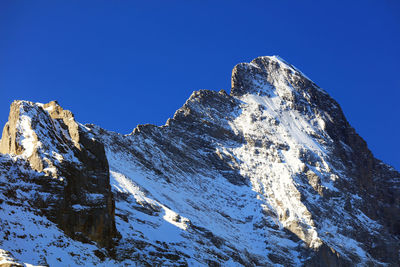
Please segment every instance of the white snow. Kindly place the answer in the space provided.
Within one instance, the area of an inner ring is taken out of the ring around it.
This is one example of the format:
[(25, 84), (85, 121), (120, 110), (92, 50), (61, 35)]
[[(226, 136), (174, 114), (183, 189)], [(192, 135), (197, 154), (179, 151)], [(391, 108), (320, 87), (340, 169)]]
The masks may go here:
[(28, 158), (33, 154), (34, 150), (38, 144), (36, 142), (36, 135), (34, 131), (32, 130), (31, 125), (31, 119), (30, 117), (26, 115), (21, 115), (17, 127), (20, 132), (23, 133), (23, 138), (21, 138), (20, 142), (22, 145), (24, 149), (24, 154), (23, 152), (22, 156)]

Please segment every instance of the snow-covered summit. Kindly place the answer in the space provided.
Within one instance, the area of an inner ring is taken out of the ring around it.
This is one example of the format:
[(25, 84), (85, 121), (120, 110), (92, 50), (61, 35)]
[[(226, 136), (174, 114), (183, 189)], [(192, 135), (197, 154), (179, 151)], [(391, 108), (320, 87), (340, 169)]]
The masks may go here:
[(281, 90), (286, 90), (290, 89), (295, 90), (307, 89), (309, 87), (315, 87), (322, 91), (324, 91), (317, 87), (312, 81), (296, 68), (282, 59), (278, 56), (265, 56), (261, 57), (258, 57), (249, 63), (241, 63), (235, 66), (232, 72), (232, 89), (231, 94), (238, 96), (248, 93), (269, 94), (279, 94)]
[[(25, 102), (22, 114), (11, 112), (6, 133), (20, 133), (3, 135), (1, 148), (15, 142), (20, 152), (0, 157), (0, 181), (7, 189), (0, 192), (6, 198), (11, 190), (16, 191), (15, 200), (23, 199), (22, 188), (28, 187), (43, 194), (48, 193), (42, 185), (33, 185), (32, 181), (41, 176), (49, 181), (58, 179), (44, 169), (35, 169), (26, 153), (33, 146), (40, 159), (49, 158), (57, 172), (61, 171), (69, 184), (76, 182), (76, 173), (68, 173), (52, 154), (57, 153), (78, 170), (83, 170), (85, 183), (75, 183), (73, 194), (86, 199), (68, 201), (58, 215), (72, 212), (79, 222), (89, 206), (102, 203), (107, 216), (94, 216), (66, 232), (69, 250), (73, 253), (69, 259), (79, 265), (107, 265), (272, 266), (300, 266), (395, 265), (399, 263), (399, 191), (400, 174), (373, 157), (366, 144), (348, 123), (336, 101), (298, 70), (277, 56), (256, 58), (252, 62), (239, 64), (233, 69), (231, 93), (202, 90), (194, 92), (186, 102), (164, 126), (140, 125), (128, 136), (105, 130), (95, 125), (80, 125), (67, 113), (53, 111), (60, 108), (57, 103), (43, 105)], [(28, 250), (19, 250), (14, 246), (23, 240), (18, 234), (0, 243), (0, 248), (10, 252), (16, 260), (36, 264), (57, 264), (57, 254), (64, 249), (37, 241), (36, 248), (51, 246), (52, 250), (46, 253), (37, 249), (32, 256)], [(78, 233), (77, 228), (90, 229), (91, 222), (98, 227), (109, 225), (113, 243), (105, 250), (90, 231)], [(50, 220), (51, 235), (63, 239), (55, 229), (64, 226), (47, 212), (42, 219)], [(17, 215), (9, 214), (0, 223), (10, 234)], [(23, 207), (32, 211), (44, 211), (26, 195)], [(118, 234), (112, 231), (112, 219), (105, 224), (95, 224), (113, 213)], [(97, 185), (104, 187), (111, 186), (112, 199), (107, 190), (99, 192)], [(14, 179), (23, 176), (27, 184), (18, 184)], [(23, 114), (27, 114), (31, 122), (23, 124)], [(73, 256), (81, 248), (86, 256)], [(4, 175), (12, 168), (16, 168), (11, 176)], [(107, 164), (96, 164), (104, 156)], [(98, 176), (89, 175), (97, 169)], [(102, 176), (109, 173), (109, 181)], [(41, 197), (41, 203), (46, 203), (46, 198)], [(10, 208), (0, 203), (5, 211)]]

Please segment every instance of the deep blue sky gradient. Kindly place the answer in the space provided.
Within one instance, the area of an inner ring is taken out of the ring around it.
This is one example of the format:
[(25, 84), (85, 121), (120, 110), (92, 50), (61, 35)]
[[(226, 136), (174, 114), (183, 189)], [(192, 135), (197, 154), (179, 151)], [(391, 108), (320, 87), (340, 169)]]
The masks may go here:
[(400, 49), (400, 4), (397, 0), (329, 1), (156, 1), (0, 1), (0, 124), (4, 125), (7, 119), (10, 104), (15, 98), (45, 103), (56, 98), (64, 108), (72, 110), (79, 122), (86, 123), (95, 123), (107, 129), (129, 134), (137, 124), (150, 123), (161, 125), (183, 104), (193, 91), (198, 89), (229, 90), (231, 70), (238, 62), (247, 62), (258, 56), (277, 54), (300, 69), (315, 82), (331, 94), (341, 105), (349, 121), (367, 142), (370, 148), (377, 157), (400, 169), (400, 101), (400, 76), (399, 71)]

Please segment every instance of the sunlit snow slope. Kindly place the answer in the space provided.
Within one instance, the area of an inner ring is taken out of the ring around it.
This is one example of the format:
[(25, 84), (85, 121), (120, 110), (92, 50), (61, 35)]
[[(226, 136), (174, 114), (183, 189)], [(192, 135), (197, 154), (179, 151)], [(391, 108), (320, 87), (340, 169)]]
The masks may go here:
[[(164, 126), (140, 125), (128, 136), (105, 130), (95, 125), (74, 125), (85, 136), (103, 144), (109, 168), (111, 189), (115, 203), (115, 226), (118, 233), (111, 248), (96, 248), (96, 239), (85, 240), (74, 235), (72, 239), (64, 235), (51, 220), (38, 224), (34, 220), (48, 220), (34, 212), (42, 209), (25, 203), (12, 214), (8, 201), (2, 202), (0, 223), (8, 232), (6, 241), (0, 241), (6, 259), (9, 251), (16, 261), (34, 264), (57, 263), (57, 254), (65, 255), (65, 261), (86, 265), (108, 265), (271, 266), (313, 266), (384, 265), (395, 266), (399, 264), (400, 210), (400, 173), (374, 158), (364, 142), (347, 122), (338, 104), (325, 92), (294, 67), (278, 57), (258, 57), (250, 63), (239, 63), (232, 72), (232, 88), (230, 93), (204, 90), (194, 92), (187, 101)], [(54, 148), (51, 168), (34, 171), (20, 165), (29, 158), (42, 135), (26, 122), (41, 112), (50, 112), (41, 104), (20, 102), (35, 108), (28, 114), (19, 114), (22, 152), (17, 155), (3, 155), (3, 170), (9, 166), (20, 170), (7, 177), (6, 170), (0, 175), (3, 188), (27, 188), (16, 179), (27, 171), (27, 184), (37, 175), (54, 176), (62, 161), (73, 161), (77, 164), (85, 164), (85, 158), (66, 149)], [(39, 239), (33, 226), (10, 227), (22, 216), (29, 219), (29, 224), (42, 225), (39, 231), (46, 237)], [(26, 239), (21, 238), (22, 233), (33, 236), (31, 245), (38, 247), (34, 252), (17, 246)], [(92, 148), (80, 139), (73, 144), (81, 151)], [(66, 247), (50, 244), (49, 240), (57, 239), (69, 243)], [(68, 138), (68, 133), (60, 129), (54, 131)], [(74, 210), (84, 209), (81, 204), (74, 204)], [(14, 198), (21, 199), (23, 194), (18, 191)], [(8, 198), (4, 190), (0, 198)]]

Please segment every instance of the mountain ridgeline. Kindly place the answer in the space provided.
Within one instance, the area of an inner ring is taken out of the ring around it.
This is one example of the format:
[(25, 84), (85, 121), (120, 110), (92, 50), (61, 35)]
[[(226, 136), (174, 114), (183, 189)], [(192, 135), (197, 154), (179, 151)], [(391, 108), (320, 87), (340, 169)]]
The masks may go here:
[(348, 123), (338, 103), (296, 68), (278, 57), (257, 57), (251, 63), (240, 63), (233, 68), (231, 92), (203, 90), (195, 91), (181, 108), (163, 126), (139, 125), (129, 134), (125, 135), (109, 131), (92, 124), (79, 124), (70, 111), (64, 109), (55, 101), (45, 104), (15, 100), (11, 105), (9, 119), (4, 128), (0, 146), (0, 266), (48, 265), (53, 266), (275, 266), (400, 266), (400, 173), (374, 157), (366, 143)]

